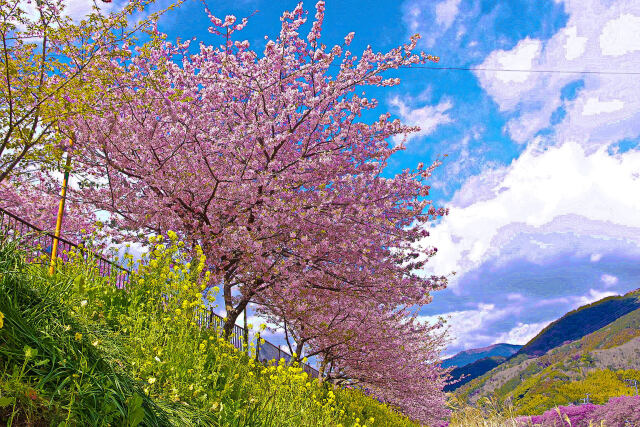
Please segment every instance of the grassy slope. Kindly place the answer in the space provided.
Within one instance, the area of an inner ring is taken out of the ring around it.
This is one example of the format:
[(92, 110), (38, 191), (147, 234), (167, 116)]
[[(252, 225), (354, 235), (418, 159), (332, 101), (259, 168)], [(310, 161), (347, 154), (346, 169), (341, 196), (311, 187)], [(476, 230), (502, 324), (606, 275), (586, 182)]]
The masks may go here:
[(536, 414), (559, 404), (568, 404), (583, 397), (590, 391), (592, 400), (602, 404), (608, 397), (630, 393), (631, 389), (625, 386), (622, 380), (626, 378), (636, 378), (640, 380), (640, 309), (636, 309), (604, 327), (573, 342), (565, 344), (553, 349), (542, 356), (530, 358), (523, 354), (513, 358), (460, 388), (457, 393), (464, 401), (477, 402), (480, 398), (489, 396), (502, 401), (509, 396), (520, 413)]
[[(175, 265), (175, 258), (165, 257), (162, 249), (156, 263), (133, 280), (127, 292), (115, 288), (81, 263), (65, 265), (56, 276), (50, 278), (42, 268), (24, 265), (13, 246), (0, 245), (0, 311), (5, 318), (0, 323), (0, 422), (12, 421), (14, 425), (169, 425), (256, 426), (349, 425), (405, 426), (414, 424), (404, 416), (355, 390), (340, 390), (308, 379), (299, 368), (280, 366), (263, 367), (216, 337), (215, 331), (201, 330), (189, 320), (187, 298), (181, 293), (190, 286), (199, 293), (201, 281), (188, 279), (198, 259), (193, 260), (193, 266), (179, 265), (176, 275), (167, 277), (168, 265)], [(169, 303), (159, 304), (161, 295), (176, 291)]]
[(516, 357), (523, 354), (530, 356), (541, 356), (550, 350), (568, 342), (577, 340), (604, 327), (624, 315), (640, 308), (640, 289), (621, 296), (611, 296), (581, 307), (567, 313), (559, 319), (551, 323), (512, 356)]

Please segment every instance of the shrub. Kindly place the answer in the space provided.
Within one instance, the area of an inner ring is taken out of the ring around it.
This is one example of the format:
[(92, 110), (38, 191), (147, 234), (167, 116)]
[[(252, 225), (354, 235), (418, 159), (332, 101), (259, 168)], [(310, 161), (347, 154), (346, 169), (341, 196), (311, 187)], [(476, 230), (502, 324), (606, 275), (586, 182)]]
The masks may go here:
[(640, 425), (640, 396), (621, 396), (617, 397), (611, 398), (606, 405), (597, 407), (592, 414), (593, 420), (604, 420), (607, 426), (613, 426)]

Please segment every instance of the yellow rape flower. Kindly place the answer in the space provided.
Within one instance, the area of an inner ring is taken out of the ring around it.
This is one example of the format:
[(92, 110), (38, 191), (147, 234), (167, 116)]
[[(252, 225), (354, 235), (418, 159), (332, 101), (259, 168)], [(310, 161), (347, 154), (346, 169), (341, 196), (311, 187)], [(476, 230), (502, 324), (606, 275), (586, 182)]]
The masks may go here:
[(1, 311), (0, 313), (0, 328), (2, 328), (4, 323), (4, 317), (5, 317), (3, 313)]

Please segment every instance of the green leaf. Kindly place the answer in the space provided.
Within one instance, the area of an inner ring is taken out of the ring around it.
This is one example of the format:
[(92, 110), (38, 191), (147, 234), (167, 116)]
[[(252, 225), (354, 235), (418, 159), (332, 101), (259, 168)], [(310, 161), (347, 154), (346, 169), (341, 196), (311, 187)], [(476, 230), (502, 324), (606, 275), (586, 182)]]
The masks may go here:
[(13, 404), (15, 400), (15, 397), (11, 397), (3, 396), (5, 397), (0, 397), (0, 407), (3, 408)]
[(138, 394), (133, 395), (127, 401), (128, 408), (128, 412), (127, 419), (129, 427), (135, 427), (139, 425), (143, 421), (144, 417), (144, 412), (142, 408), (143, 398)]
[(41, 360), (35, 363), (34, 366), (37, 367), (39, 366), (48, 364), (51, 361), (48, 359), (43, 359), (45, 360)]
[(85, 290), (85, 279), (83, 275), (78, 275), (74, 280), (74, 289), (76, 292), (80, 294), (84, 294)]
[(37, 356), (38, 352), (37, 349), (34, 349), (30, 347), (27, 345), (28, 346), (24, 346), (23, 350), (25, 355), (26, 360), (30, 360)]

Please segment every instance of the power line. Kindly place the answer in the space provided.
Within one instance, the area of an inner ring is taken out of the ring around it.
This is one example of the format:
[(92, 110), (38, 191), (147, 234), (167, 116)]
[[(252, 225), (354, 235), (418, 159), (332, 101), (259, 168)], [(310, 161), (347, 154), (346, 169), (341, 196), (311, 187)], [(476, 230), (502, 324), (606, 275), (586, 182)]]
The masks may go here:
[(541, 73), (572, 74), (591, 74), (614, 75), (640, 75), (640, 71), (635, 72), (633, 71), (619, 71), (597, 70), (562, 70), (540, 69), (505, 69), (476, 67), (444, 67), (422, 66), (402, 66), (398, 68), (415, 69), (446, 70), (463, 71), (477, 71), (500, 72), (518, 72)]

